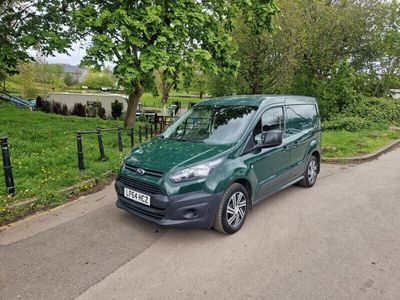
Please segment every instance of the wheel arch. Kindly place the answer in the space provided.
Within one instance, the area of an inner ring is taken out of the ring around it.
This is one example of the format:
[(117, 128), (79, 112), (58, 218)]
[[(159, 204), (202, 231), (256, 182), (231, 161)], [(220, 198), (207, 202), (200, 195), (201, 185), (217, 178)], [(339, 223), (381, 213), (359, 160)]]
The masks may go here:
[(234, 183), (238, 183), (245, 187), (248, 193), (249, 199), (249, 206), (252, 207), (252, 199), (253, 193), (251, 184), (249, 180), (245, 178), (238, 178), (233, 181), (232, 184)]

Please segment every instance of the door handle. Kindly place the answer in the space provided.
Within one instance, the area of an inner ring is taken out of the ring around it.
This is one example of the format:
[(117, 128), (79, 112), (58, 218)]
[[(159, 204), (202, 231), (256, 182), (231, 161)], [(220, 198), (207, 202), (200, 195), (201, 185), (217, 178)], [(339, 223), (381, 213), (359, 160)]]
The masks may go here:
[(287, 152), (288, 148), (287, 146), (283, 146), (282, 151), (283, 152)]
[(295, 148), (298, 146), (298, 142), (295, 142), (292, 147)]

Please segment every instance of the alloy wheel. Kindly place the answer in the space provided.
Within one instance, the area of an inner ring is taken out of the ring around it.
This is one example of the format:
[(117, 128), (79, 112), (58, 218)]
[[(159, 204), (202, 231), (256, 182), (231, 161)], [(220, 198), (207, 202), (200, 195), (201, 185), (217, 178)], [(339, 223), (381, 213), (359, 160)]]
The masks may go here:
[(226, 218), (228, 225), (234, 228), (240, 227), (244, 220), (246, 212), (246, 196), (241, 192), (235, 192), (230, 198), (227, 205), (226, 212)]

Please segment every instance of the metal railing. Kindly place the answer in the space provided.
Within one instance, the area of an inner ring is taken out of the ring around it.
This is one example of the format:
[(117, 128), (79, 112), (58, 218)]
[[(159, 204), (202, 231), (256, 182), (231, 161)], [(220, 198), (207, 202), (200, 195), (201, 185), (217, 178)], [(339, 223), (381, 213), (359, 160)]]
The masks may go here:
[(6, 190), (8, 194), (15, 194), (15, 191), (14, 182), (12, 169), (8, 142), (8, 137), (1, 137), (0, 140), (2, 152), (3, 167), (5, 179)]

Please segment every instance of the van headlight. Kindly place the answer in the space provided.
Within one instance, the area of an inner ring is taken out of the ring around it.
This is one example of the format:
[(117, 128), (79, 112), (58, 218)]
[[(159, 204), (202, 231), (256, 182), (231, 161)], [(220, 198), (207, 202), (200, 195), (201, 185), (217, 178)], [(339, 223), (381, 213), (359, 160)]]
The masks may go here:
[(223, 158), (221, 158), (214, 160), (210, 161), (197, 165), (177, 171), (170, 178), (170, 180), (175, 183), (187, 181), (204, 178), (207, 177), (211, 170), (220, 164), (223, 160)]

